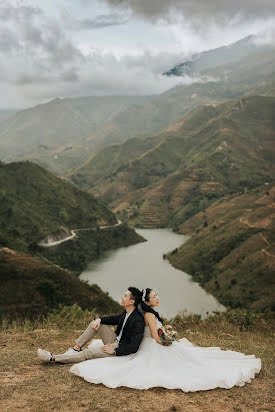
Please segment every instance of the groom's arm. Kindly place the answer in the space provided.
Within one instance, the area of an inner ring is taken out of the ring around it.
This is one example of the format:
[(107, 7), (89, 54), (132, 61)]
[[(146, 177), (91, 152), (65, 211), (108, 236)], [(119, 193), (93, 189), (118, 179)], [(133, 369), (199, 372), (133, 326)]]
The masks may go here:
[(103, 324), (112, 325), (118, 325), (120, 319), (124, 314), (125, 312), (122, 313), (118, 315), (114, 315), (105, 317), (98, 317), (101, 319), (101, 323)]
[(119, 347), (115, 349), (115, 355), (118, 356), (122, 356), (131, 354), (137, 352), (138, 349), (142, 340), (144, 333), (144, 328), (145, 324), (143, 318), (141, 318), (136, 321), (135, 328), (135, 330), (132, 335), (130, 343), (126, 344), (122, 344), (118, 346)]

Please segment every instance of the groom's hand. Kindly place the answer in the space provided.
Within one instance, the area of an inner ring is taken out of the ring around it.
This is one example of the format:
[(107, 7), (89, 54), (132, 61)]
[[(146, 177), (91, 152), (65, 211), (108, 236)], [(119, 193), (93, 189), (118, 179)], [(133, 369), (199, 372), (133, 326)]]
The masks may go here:
[(106, 353), (112, 355), (110, 354), (114, 354), (114, 348), (112, 344), (108, 344), (106, 345), (105, 345), (101, 347), (101, 351), (105, 352)]
[(101, 320), (102, 319), (99, 318), (95, 319), (92, 323), (92, 328), (96, 330), (98, 330), (100, 326), (101, 322)]

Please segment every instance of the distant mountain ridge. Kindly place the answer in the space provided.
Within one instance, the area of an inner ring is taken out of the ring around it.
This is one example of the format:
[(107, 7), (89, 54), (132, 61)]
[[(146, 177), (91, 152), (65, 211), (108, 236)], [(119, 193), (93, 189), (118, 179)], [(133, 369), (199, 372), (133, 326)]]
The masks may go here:
[(5, 120), (0, 123), (0, 146), (1, 160), (5, 161), (17, 159), (21, 156), (31, 160), (33, 151), (43, 154), (47, 153), (53, 162), (57, 160), (60, 152), (69, 151), (72, 145), (86, 138), (105, 122), (109, 121), (121, 111), (125, 110), (132, 105), (141, 104), (149, 100), (149, 97), (143, 96), (107, 96), (101, 97), (94, 96), (90, 97), (68, 98), (61, 99), (57, 98), (47, 103), (36, 106), (32, 108), (17, 112), (15, 115)]
[[(274, 68), (275, 56), (275, 51), (256, 54), (245, 58), (236, 63), (232, 63), (207, 70), (201, 73), (205, 80), (189, 85), (180, 85), (160, 95), (155, 97), (143, 105), (133, 106), (123, 111), (92, 134), (90, 138), (86, 140), (85, 145), (87, 156), (89, 153), (93, 154), (104, 148), (113, 144), (119, 144), (133, 137), (147, 137), (180, 120), (184, 115), (197, 106), (201, 104), (216, 104), (221, 102), (251, 94), (255, 94), (255, 89), (261, 87), (261, 94), (270, 93), (270, 86), (275, 78)], [(78, 158), (83, 150), (79, 147), (74, 146), (71, 151), (67, 153)]]
[(0, 110), (0, 123), (12, 116), (16, 114), (19, 110), (13, 109), (8, 109), (6, 110)]
[(190, 59), (173, 67), (173, 68), (162, 74), (166, 76), (192, 76), (196, 73), (200, 72), (203, 70), (226, 64), (235, 62), (251, 54), (269, 51), (275, 48), (275, 44), (265, 44), (259, 40), (259, 36), (251, 35), (231, 44), (202, 52), (193, 54)]
[[(158, 96), (150, 97), (128, 97), (128, 104), (123, 97), (121, 105), (115, 97), (111, 100), (102, 100), (103, 104), (96, 104), (97, 100), (94, 100), (94, 111), (89, 104), (91, 98), (75, 99), (65, 99), (54, 101), (26, 112), (20, 112), (0, 125), (0, 155), (3, 160), (15, 160), (30, 159), (49, 169), (59, 175), (64, 175), (70, 170), (77, 168), (92, 155), (107, 146), (121, 143), (130, 138), (151, 136), (158, 131), (178, 121), (189, 111), (200, 104), (216, 104), (230, 99), (239, 98), (248, 94), (254, 94), (258, 89), (258, 94), (268, 94), (274, 83), (274, 71), (275, 51), (252, 54), (238, 61), (202, 71), (197, 81), (190, 85), (180, 85)], [(98, 116), (100, 120), (95, 124), (93, 119)], [(35, 120), (28, 116), (35, 113)]]

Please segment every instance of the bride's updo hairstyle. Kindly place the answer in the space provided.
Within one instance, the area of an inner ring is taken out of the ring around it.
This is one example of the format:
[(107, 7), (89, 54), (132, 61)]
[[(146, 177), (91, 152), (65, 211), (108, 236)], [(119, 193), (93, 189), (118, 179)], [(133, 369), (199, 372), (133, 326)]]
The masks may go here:
[[(149, 296), (151, 292), (154, 289), (147, 288), (145, 289), (143, 289), (142, 298), (140, 304), (143, 312), (149, 312), (155, 315), (160, 322), (162, 323), (163, 321), (158, 312), (156, 311), (147, 304), (144, 302), (148, 302), (149, 304)], [(145, 295), (144, 293), (145, 290)]]

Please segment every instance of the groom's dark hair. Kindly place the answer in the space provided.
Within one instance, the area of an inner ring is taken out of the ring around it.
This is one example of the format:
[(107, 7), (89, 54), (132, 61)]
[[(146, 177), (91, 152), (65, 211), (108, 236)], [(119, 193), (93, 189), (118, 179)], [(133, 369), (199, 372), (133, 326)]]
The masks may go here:
[(134, 306), (137, 307), (137, 306), (141, 301), (141, 292), (138, 288), (134, 287), (128, 287), (128, 289), (131, 293), (131, 299), (133, 299), (135, 301)]

